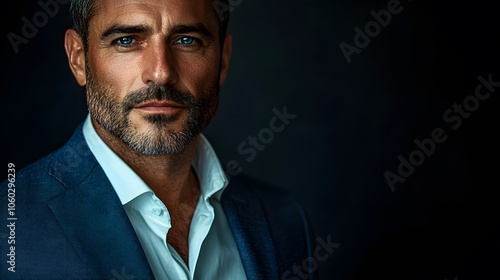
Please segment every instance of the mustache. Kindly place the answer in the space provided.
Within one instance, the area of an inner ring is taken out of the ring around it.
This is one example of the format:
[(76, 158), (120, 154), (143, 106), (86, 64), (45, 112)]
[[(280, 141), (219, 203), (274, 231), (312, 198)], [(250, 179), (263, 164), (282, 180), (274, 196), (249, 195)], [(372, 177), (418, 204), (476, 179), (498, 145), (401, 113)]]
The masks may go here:
[(140, 104), (145, 102), (156, 101), (167, 101), (174, 102), (180, 105), (190, 108), (196, 107), (198, 103), (192, 94), (188, 93), (181, 92), (176, 90), (170, 86), (164, 86), (156, 84), (149, 84), (148, 87), (128, 93), (125, 97), (123, 101), (123, 105), (126, 113), (130, 111), (136, 106)]

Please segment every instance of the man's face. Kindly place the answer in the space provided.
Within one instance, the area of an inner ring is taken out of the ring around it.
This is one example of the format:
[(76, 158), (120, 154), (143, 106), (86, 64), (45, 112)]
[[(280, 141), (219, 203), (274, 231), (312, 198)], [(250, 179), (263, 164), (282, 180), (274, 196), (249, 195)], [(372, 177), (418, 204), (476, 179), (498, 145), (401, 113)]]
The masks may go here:
[(92, 18), (89, 25), (89, 40), (85, 66), (86, 70), (87, 98), (90, 113), (99, 125), (137, 151), (144, 154), (164, 154), (181, 152), (208, 124), (217, 109), (220, 80), (221, 53), (218, 37), (219, 22), (210, 0), (104, 0), (99, 2), (96, 14)]

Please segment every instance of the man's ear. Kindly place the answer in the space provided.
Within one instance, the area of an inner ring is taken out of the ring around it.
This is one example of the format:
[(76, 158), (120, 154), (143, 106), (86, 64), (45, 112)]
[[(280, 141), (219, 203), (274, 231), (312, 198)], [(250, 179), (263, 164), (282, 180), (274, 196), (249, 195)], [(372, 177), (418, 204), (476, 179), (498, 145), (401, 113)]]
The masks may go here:
[(232, 52), (232, 36), (229, 34), (227, 34), (224, 41), (223, 46), (221, 61), (220, 74), (219, 85), (222, 85), (226, 79), (229, 67), (229, 64)]
[(68, 59), (69, 65), (77, 81), (80, 86), (84, 86), (86, 83), (85, 55), (83, 42), (81, 38), (74, 29), (68, 29), (65, 34), (65, 48)]

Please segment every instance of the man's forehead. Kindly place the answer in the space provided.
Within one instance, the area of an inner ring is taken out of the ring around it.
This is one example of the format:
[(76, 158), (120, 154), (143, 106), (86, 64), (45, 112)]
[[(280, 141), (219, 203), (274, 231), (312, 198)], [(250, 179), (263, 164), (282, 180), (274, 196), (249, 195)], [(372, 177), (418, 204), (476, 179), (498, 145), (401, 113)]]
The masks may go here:
[(96, 24), (101, 25), (121, 23), (138, 24), (152, 24), (156, 21), (161, 20), (163, 24), (173, 24), (185, 22), (201, 22), (205, 25), (209, 26), (216, 23), (215, 10), (211, 3), (211, 0), (98, 0), (95, 12), (91, 20)]

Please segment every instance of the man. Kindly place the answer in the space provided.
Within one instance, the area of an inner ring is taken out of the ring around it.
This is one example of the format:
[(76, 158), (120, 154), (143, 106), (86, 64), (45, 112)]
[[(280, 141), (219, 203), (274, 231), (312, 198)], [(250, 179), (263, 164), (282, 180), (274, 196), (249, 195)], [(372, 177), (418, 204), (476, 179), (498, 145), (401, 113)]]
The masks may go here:
[[(315, 278), (315, 271), (304, 264), (313, 258), (310, 229), (302, 209), (290, 198), (279, 190), (242, 176), (227, 178), (215, 153), (202, 132), (217, 110), (219, 89), (227, 75), (231, 53), (231, 36), (225, 32), (229, 18), (228, 3), (205, 0), (75, 0), (70, 4), (75, 27), (65, 33), (65, 47), (70, 67), (79, 85), (86, 87), (89, 114), (65, 146), (15, 174), (14, 179), (1, 184), (2, 207), (8, 208), (8, 192), (15, 188), (15, 221), (15, 243), (9, 250), (14, 253), (14, 264), (2, 260), (2, 279), (276, 279), (287, 278), (291, 270), (302, 279)], [(8, 220), (7, 211), (2, 211), (3, 222)]]

